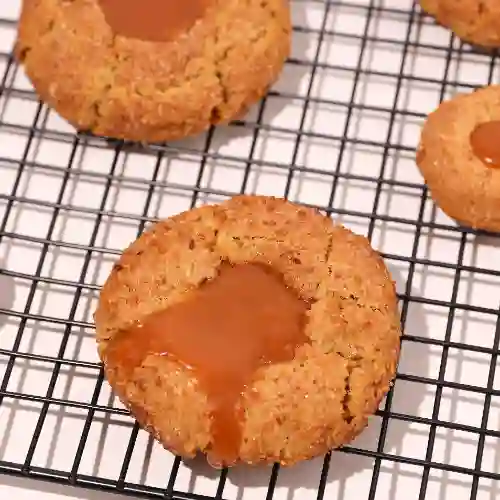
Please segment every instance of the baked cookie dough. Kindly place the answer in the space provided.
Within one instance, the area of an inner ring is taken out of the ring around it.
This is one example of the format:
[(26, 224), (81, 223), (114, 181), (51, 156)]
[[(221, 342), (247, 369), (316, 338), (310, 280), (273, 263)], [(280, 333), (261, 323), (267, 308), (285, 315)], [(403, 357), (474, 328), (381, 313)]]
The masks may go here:
[(214, 124), (227, 123), (244, 113), (249, 106), (264, 96), (269, 86), (278, 78), (290, 49), (291, 23), (288, 0), (24, 0), (21, 12), (15, 53), (40, 97), (78, 130), (110, 138), (144, 142), (160, 142), (174, 140), (202, 132)]
[(274, 197), (239, 196), (217, 205), (204, 205), (155, 224), (126, 249), (103, 286), (95, 316), (99, 355), (112, 388), (140, 423), (168, 449), (188, 459), (201, 451), (214, 467), (240, 463), (279, 462), (285, 465), (311, 458), (350, 441), (363, 430), (388, 389), (395, 374), (400, 345), (400, 323), (394, 286), (382, 259), (365, 240), (315, 211)]
[(438, 23), (453, 31), (462, 40), (471, 44), (488, 48), (493, 48), (500, 47), (500, 3), (496, 0), (420, 0), (420, 4), (423, 10), (434, 17)]
[(436, 110), (429, 115), (423, 127), (417, 153), (417, 163), (433, 198), (437, 205), (449, 216), (463, 225), (473, 228), (496, 232), (500, 230), (500, 86), (496, 85), (482, 88), (470, 94), (462, 94), (442, 103)]

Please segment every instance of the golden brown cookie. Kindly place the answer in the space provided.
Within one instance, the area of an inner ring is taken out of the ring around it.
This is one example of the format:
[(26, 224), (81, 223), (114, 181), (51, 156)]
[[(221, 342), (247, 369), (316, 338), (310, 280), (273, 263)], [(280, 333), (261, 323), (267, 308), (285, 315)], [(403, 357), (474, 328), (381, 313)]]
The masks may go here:
[(286, 0), (141, 0), (24, 0), (19, 23), (18, 36), (15, 52), (40, 97), (76, 128), (106, 137), (147, 142), (158, 142), (178, 139), (204, 131), (212, 124), (226, 123), (245, 112), (250, 105), (265, 95), (268, 88), (277, 78), (289, 53), (291, 29), (289, 7)]
[(350, 441), (366, 427), (368, 419), (376, 410), (394, 377), (400, 348), (400, 324), (394, 285), (381, 257), (371, 248), (367, 239), (354, 234), (318, 212), (278, 198), (258, 196), (238, 196), (218, 205), (205, 205), (156, 223), (126, 249), (104, 284), (95, 317), (99, 353), (111, 386), (143, 427), (149, 430), (167, 449), (187, 458), (201, 450), (214, 466), (277, 461), (285, 465), (313, 457)]
[(461, 39), (474, 45), (490, 48), (500, 47), (500, 3), (496, 0), (420, 0), (420, 4), (423, 10), (434, 17), (440, 24), (451, 30)]
[(500, 231), (500, 86), (488, 86), (469, 94), (462, 94), (442, 103), (436, 110), (429, 115), (423, 127), (417, 153), (417, 163), (433, 198), (436, 203), (445, 213), (465, 226), (492, 231)]

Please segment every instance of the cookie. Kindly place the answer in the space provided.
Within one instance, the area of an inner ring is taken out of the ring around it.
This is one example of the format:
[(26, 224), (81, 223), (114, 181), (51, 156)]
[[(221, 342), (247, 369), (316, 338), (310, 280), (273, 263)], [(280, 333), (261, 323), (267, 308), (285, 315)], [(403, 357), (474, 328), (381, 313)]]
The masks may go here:
[(181, 2), (160, 0), (24, 0), (20, 17), (15, 54), (40, 97), (78, 130), (91, 132), (98, 136), (144, 142), (161, 142), (174, 140), (200, 133), (212, 125), (227, 123), (243, 114), (254, 103), (264, 96), (268, 88), (278, 77), (290, 50), (291, 23), (287, 0), (186, 0)]
[(495, 232), (500, 230), (500, 87), (496, 85), (482, 88), (470, 94), (462, 94), (442, 103), (436, 110), (429, 115), (423, 126), (417, 153), (417, 164), (436, 204), (449, 216), (465, 226)]
[(354, 234), (318, 212), (278, 198), (255, 196), (238, 196), (220, 204), (202, 206), (154, 224), (124, 251), (104, 284), (95, 315), (98, 349), (110, 386), (135, 417), (166, 448), (187, 459), (202, 451), (213, 466), (230, 466), (240, 463), (279, 462), (285, 466), (314, 457), (348, 442), (363, 430), (387, 391), (394, 376), (400, 348), (400, 323), (394, 286), (383, 260), (370, 246), (367, 239)]
[(462, 40), (471, 44), (487, 48), (493, 48), (500, 47), (500, 5), (497, 0), (420, 0), (420, 5), (423, 10), (435, 18), (437, 22), (451, 30)]

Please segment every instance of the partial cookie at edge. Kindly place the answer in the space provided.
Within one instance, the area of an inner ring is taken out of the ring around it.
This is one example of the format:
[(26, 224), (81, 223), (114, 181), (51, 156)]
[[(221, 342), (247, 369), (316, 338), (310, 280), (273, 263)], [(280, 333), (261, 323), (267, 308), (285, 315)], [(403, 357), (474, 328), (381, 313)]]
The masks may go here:
[(461, 94), (443, 103), (428, 116), (422, 128), (416, 161), (435, 202), (446, 214), (465, 226), (492, 231), (500, 231), (500, 170), (487, 167), (475, 156), (470, 143), (470, 135), (477, 125), (494, 120), (500, 120), (500, 86), (496, 85), (479, 89), (469, 94)]
[(25, 1), (21, 12), (15, 53), (41, 98), (77, 129), (108, 137), (146, 142), (158, 142), (178, 139), (202, 132), (212, 124), (228, 123), (264, 95), (269, 87), (278, 77), (290, 50), (291, 25), (289, 8), (286, 0), (247, 1), (241, 0), (215, 1), (214, 13), (174, 43), (156, 43), (128, 39), (113, 35), (98, 6), (96, 1), (61, 3), (55, 0), (43, 0), (36, 2)]

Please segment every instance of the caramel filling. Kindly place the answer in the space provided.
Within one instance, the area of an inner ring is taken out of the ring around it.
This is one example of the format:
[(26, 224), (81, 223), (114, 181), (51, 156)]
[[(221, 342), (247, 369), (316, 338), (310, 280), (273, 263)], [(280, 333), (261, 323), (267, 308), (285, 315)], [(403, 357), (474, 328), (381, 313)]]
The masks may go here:
[(500, 168), (500, 120), (482, 123), (475, 127), (475, 128), (470, 135), (470, 144), (474, 155), (482, 161), (486, 166), (494, 168)]
[(170, 41), (175, 39), (180, 34), (190, 29), (199, 18), (203, 17), (208, 6), (209, 0), (98, 0), (100, 6), (105, 18), (115, 35), (121, 35), (125, 37), (157, 42)]
[(244, 264), (236, 265), (222, 264), (218, 276), (200, 286), (185, 300), (148, 317), (141, 325), (119, 335), (110, 341), (107, 350), (108, 361), (114, 365), (119, 365), (130, 373), (149, 355), (169, 356), (190, 369), (207, 395), (211, 411), (212, 449), (208, 452), (213, 461), (223, 465), (235, 462), (241, 441), (241, 395), (252, 381), (258, 368), (266, 364), (290, 361), (294, 358), (295, 348), (309, 341), (304, 332), (304, 325), (309, 304), (284, 284), (281, 276), (269, 267), (256, 264)]

